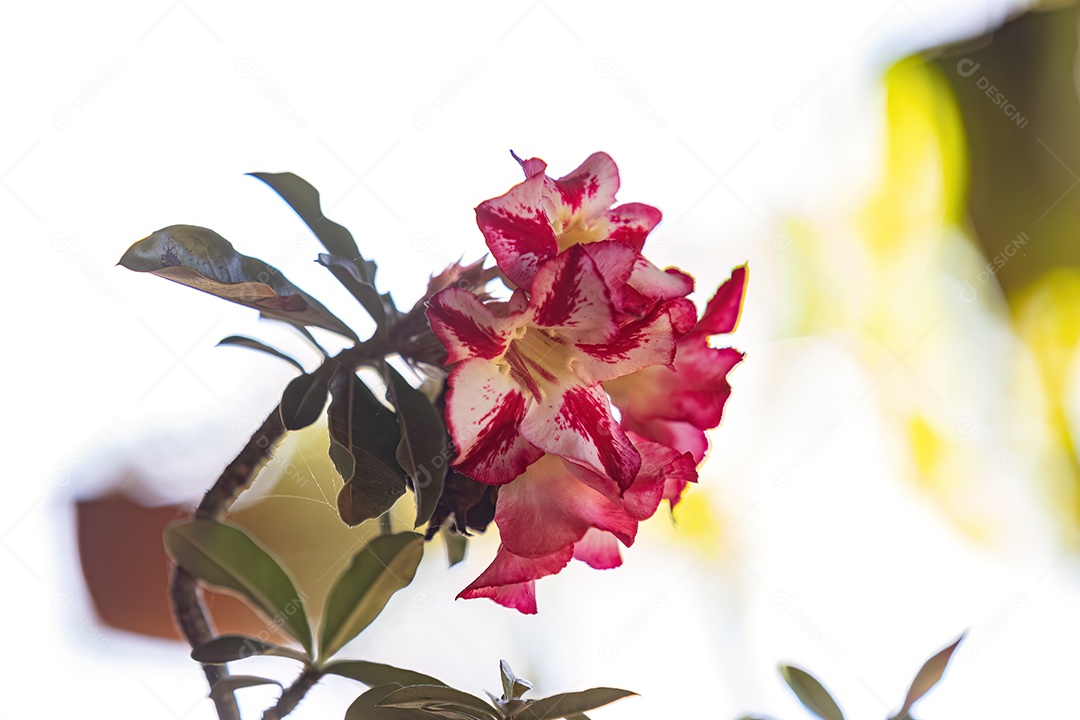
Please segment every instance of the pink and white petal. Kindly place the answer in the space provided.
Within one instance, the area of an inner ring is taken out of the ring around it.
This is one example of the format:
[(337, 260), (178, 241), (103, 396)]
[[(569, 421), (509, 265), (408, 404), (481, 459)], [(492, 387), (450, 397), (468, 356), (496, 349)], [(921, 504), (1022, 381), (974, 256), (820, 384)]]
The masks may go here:
[(516, 609), (526, 614), (535, 614), (537, 610), (535, 601), (534, 580), (558, 573), (568, 564), (573, 554), (573, 546), (567, 546), (545, 557), (525, 558), (512, 554), (501, 546), (491, 565), (456, 597), (465, 599), (487, 597), (502, 605)]
[(498, 266), (512, 282), (519, 286), (528, 287), (539, 265), (558, 253), (558, 244), (544, 198), (546, 177), (537, 174), (516, 186), (504, 195), (481, 203), (476, 209), (477, 223)]
[(594, 569), (611, 569), (622, 565), (622, 560), (617, 538), (612, 534), (593, 528), (588, 531), (582, 539), (575, 544), (573, 558), (585, 562)]
[(461, 473), (486, 484), (499, 485), (511, 482), (544, 453), (522, 436), (517, 427), (526, 415), (527, 401), (519, 385), (499, 370), (496, 364), (480, 359), (472, 359), (459, 364), (451, 373), (448, 380), (447, 407), (447, 426), (459, 454), (452, 464)]
[(612, 240), (625, 242), (640, 253), (648, 234), (662, 221), (662, 214), (657, 208), (640, 203), (627, 203), (614, 208), (608, 211), (605, 216), (608, 227), (607, 237)]
[(669, 315), (664, 308), (657, 308), (649, 316), (623, 325), (615, 337), (602, 344), (577, 344), (576, 348), (580, 354), (574, 361), (574, 368), (579, 378), (587, 384), (604, 382), (625, 376), (651, 366), (669, 366), (676, 358), (676, 341)]
[(744, 354), (731, 348), (709, 348), (702, 343), (692, 342), (680, 342), (675, 365), (677, 371), (669, 387), (668, 399), (664, 407), (656, 416), (670, 419), (687, 421), (704, 430), (718, 426), (722, 420), (723, 410), (731, 392), (731, 387), (727, 377), (728, 373), (743, 360)]
[(536, 462), (514, 482), (500, 489), (495, 517), (504, 549), (518, 556), (530, 558), (547, 556), (580, 540), (591, 527), (612, 533), (628, 546), (632, 543), (637, 531), (637, 521), (629, 516), (618, 504), (578, 480), (559, 457), (547, 455)]
[(547, 166), (546, 162), (538, 158), (531, 158), (527, 160), (523, 160), (511, 151), (512, 156), (516, 159), (521, 166), (527, 179), (545, 172)]
[(685, 297), (694, 290), (694, 281), (692, 277), (674, 268), (662, 270), (639, 254), (628, 283), (632, 287), (645, 297), (656, 300), (668, 300)]
[(614, 291), (625, 285), (629, 280), (634, 269), (635, 264), (640, 255), (629, 245), (624, 242), (600, 241), (581, 246), (594, 262), (599, 273), (614, 296)]
[(707, 336), (712, 335), (730, 333), (737, 327), (745, 294), (748, 269), (744, 264), (734, 269), (730, 278), (722, 284), (709, 302), (698, 325), (694, 330), (694, 334)]
[(499, 317), (473, 293), (459, 287), (450, 287), (439, 292), (429, 300), (426, 313), (433, 332), (447, 349), (446, 364), (452, 364), (470, 358), (492, 359), (504, 354), (516, 325), (516, 316)]
[(628, 432), (632, 431), (644, 437), (673, 449), (681, 453), (689, 453), (696, 464), (703, 461), (708, 449), (708, 442), (705, 432), (701, 429), (687, 422), (658, 419), (641, 420), (624, 414), (623, 424)]
[(613, 336), (617, 329), (607, 287), (592, 258), (579, 246), (574, 246), (545, 263), (537, 270), (532, 284), (530, 300), (531, 321), (539, 327), (558, 330), (560, 334), (571, 339), (586, 337), (595, 342), (604, 342)]
[(636, 481), (626, 492), (624, 498), (624, 506), (632, 517), (642, 520), (652, 516), (656, 511), (661, 500), (668, 497), (669, 488), (685, 486), (689, 482), (697, 482), (698, 476), (695, 460), (689, 452), (682, 452), (629, 431), (628, 435), (642, 455), (642, 468)]
[(561, 206), (558, 218), (566, 223), (570, 216), (578, 215), (587, 221), (599, 217), (613, 205), (620, 183), (618, 169), (611, 157), (602, 151), (591, 155), (576, 169), (567, 175), (550, 183), (557, 192)]
[(575, 385), (566, 386), (548, 385), (548, 392), (542, 400), (531, 405), (521, 423), (521, 435), (535, 446), (549, 453), (570, 459), (610, 478), (624, 489), (632, 483), (638, 472), (641, 462), (640, 455), (612, 416), (609, 398), (600, 385), (591, 386)]

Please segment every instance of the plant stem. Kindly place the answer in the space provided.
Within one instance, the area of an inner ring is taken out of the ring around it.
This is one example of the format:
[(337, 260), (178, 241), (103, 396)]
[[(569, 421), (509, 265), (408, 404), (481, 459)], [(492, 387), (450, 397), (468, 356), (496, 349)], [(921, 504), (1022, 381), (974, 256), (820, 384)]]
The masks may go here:
[(320, 670), (311, 667), (307, 667), (288, 689), (282, 693), (276, 705), (266, 710), (263, 715), (263, 720), (279, 720), (292, 712), (310, 689), (318, 682), (322, 674)]

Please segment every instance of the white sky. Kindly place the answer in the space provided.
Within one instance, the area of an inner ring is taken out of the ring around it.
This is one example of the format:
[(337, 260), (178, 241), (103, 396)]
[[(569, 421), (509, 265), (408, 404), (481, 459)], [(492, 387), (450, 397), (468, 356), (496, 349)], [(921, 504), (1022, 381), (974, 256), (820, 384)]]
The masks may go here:
[[(567, 173), (595, 149), (610, 152), (622, 170), (620, 200), (648, 202), (666, 214), (652, 241), (657, 263), (685, 266), (706, 295), (736, 264), (751, 261), (752, 287), (736, 344), (749, 352), (715, 454), (731, 465), (706, 467), (703, 478), (731, 486), (725, 507), (735, 525), (703, 559), (690, 547), (645, 535), (616, 573), (573, 570), (540, 585), (541, 615), (521, 619), (484, 602), (451, 602), (463, 579), (427, 567), (421, 581), (435, 599), (425, 621), (372, 634), (365, 658), (411, 665), (476, 691), (497, 686), (496, 658), (535, 664), (543, 693), (607, 684), (637, 689), (644, 696), (593, 714), (598, 718), (651, 718), (706, 708), (710, 718), (754, 711), (787, 718), (803, 716), (773, 670), (779, 660), (808, 666), (833, 688), (852, 717), (881, 717), (898, 706), (912, 674), (924, 658), (970, 627), (968, 658), (922, 706), (922, 718), (1056, 716), (1069, 705), (1075, 668), (1077, 573), (1050, 543), (1036, 546), (1021, 563), (1005, 564), (966, 542), (887, 468), (890, 444), (871, 403), (851, 409), (803, 483), (783, 491), (772, 482), (777, 459), (793, 455), (823, 422), (814, 409), (869, 383), (842, 349), (823, 341), (775, 342), (785, 298), (771, 238), (782, 216), (842, 200), (872, 176), (881, 129), (879, 71), (905, 53), (977, 31), (1002, 16), (1007, 3), (993, 2), (642, 3), (409, 3), (381, 5), (165, 2), (32, 5), (5, 8), (0, 28), (4, 133), (0, 137), (0, 210), (8, 251), (10, 314), (4, 428), (10, 459), (7, 496), (0, 506), (0, 562), (12, 655), (0, 717), (22, 717), (46, 707), (50, 716), (211, 718), (201, 675), (179, 646), (100, 634), (77, 584), (65, 498), (93, 484), (95, 448), (112, 444), (171, 453), (166, 461), (209, 483), (223, 460), (206, 447), (231, 446), (237, 420), (270, 407), (290, 373), (253, 353), (212, 347), (225, 334), (250, 334), (287, 341), (287, 334), (257, 322), (253, 312), (113, 266), (127, 246), (158, 228), (180, 222), (212, 227), (354, 322), (363, 315), (312, 260), (318, 249), (297, 218), (247, 171), (295, 171), (321, 189), (327, 214), (351, 229), (363, 250), (380, 263), (380, 286), (410, 304), (431, 271), (484, 252), (471, 209), (520, 179), (507, 150), (546, 159), (553, 174)], [(438, 616), (482, 647), (474, 667), (424, 664), (458, 642)], [(343, 684), (312, 698), (294, 717), (337, 712), (348, 690)], [(247, 690), (252, 716), (269, 702), (272, 691)], [(792, 364), (813, 383), (775, 384)], [(469, 568), (478, 572), (493, 548), (477, 544)], [(286, 679), (293, 669), (268, 662), (264, 669)]]

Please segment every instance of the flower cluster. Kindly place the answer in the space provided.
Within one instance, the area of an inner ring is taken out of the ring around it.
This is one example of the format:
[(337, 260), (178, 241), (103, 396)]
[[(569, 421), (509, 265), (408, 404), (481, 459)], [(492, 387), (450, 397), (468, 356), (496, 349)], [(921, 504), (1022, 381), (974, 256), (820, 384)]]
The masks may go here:
[(614, 206), (620, 178), (615, 163), (604, 153), (594, 153), (575, 171), (557, 180), (546, 175), (546, 164), (539, 159), (519, 160), (527, 178), (504, 195), (482, 203), (476, 210), (478, 225), (513, 296), (501, 302), (452, 285), (429, 299), (427, 313), (433, 332), (444, 345), (450, 367), (445, 419), (457, 452), (453, 465), (458, 474), (498, 489), (494, 515), (502, 543), (494, 561), (459, 597), (486, 597), (529, 614), (536, 611), (534, 580), (560, 571), (574, 557), (602, 570), (622, 563), (618, 544), (632, 545), (639, 522), (653, 515), (664, 498), (676, 505), (689, 482), (694, 482), (708, 446), (704, 430), (718, 426), (730, 388), (726, 375), (743, 357), (737, 350), (711, 348), (710, 336), (731, 332), (737, 324), (746, 280), (746, 267), (736, 268), (700, 316), (687, 296), (695, 289), (692, 277), (676, 269), (660, 269), (641, 254), (647, 237), (662, 219), (658, 209), (637, 202)]

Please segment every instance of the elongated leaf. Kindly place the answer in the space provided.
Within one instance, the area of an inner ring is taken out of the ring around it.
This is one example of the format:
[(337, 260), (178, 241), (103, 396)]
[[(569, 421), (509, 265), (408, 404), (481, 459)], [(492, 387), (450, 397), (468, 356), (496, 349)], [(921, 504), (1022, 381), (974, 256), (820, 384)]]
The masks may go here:
[(941, 679), (953, 654), (967, 633), (960, 636), (957, 640), (927, 660), (918, 672), (911, 685), (899, 713), (901, 717), (907, 715), (914, 704), (931, 690)]
[(350, 565), (338, 579), (328, 596), (322, 622), (320, 653), (324, 659), (329, 658), (367, 627), (381, 612), (394, 593), (405, 587), (412, 581), (423, 554), (423, 537), (415, 533), (377, 536), (354, 556)]
[(206, 228), (184, 225), (174, 225), (157, 231), (131, 246), (118, 263), (131, 270), (150, 273), (260, 311), (263, 315), (296, 325), (321, 327), (357, 341), (356, 335), (323, 305), (288, 281), (280, 271), (260, 260), (239, 253), (219, 234)]
[(423, 709), (449, 705), (467, 709), (491, 720), (500, 720), (500, 715), (495, 708), (477, 697), (453, 688), (442, 686), (412, 686), (394, 690), (376, 704), (380, 707), (393, 707)]
[(401, 688), (397, 684), (372, 688), (361, 695), (352, 703), (346, 713), (345, 720), (433, 720), (441, 716), (421, 710), (412, 708), (382, 707), (376, 705), (390, 693)]
[(795, 666), (781, 665), (780, 670), (783, 678), (803, 705), (809, 710), (824, 720), (844, 720), (844, 716), (837, 703), (821, 683), (809, 673)]
[(517, 677), (514, 673), (506, 660), (500, 660), (500, 671), (505, 700), (518, 700), (527, 692), (532, 689), (532, 684), (528, 681)]
[(441, 534), (446, 545), (447, 555), (450, 568), (463, 561), (466, 555), (467, 550), (468, 540), (465, 536), (455, 532), (450, 531), (447, 527), (443, 527)]
[(338, 255), (324, 254), (318, 255), (318, 262), (328, 269), (367, 311), (377, 325), (376, 336), (380, 338), (385, 338), (386, 332), (386, 312), (383, 301), (374, 285), (363, 280), (354, 262)]
[(298, 430), (311, 425), (318, 420), (327, 401), (329, 380), (334, 367), (329, 363), (325, 363), (314, 373), (299, 376), (291, 381), (283, 392), (280, 409), (283, 425), (289, 430)]
[(330, 253), (343, 257), (355, 263), (362, 281), (374, 285), (376, 267), (374, 263), (363, 259), (351, 234), (346, 228), (324, 216), (321, 208), (320, 195), (314, 187), (302, 178), (290, 172), (278, 173), (253, 172), (248, 174), (265, 183), (282, 197), (305, 223), (313, 233)]
[(295, 359), (279, 350), (252, 338), (241, 336), (229, 336), (219, 341), (217, 346), (235, 346), (244, 347), (266, 353), (285, 361), (291, 364), (301, 372), (305, 372), (303, 366)]
[(435, 407), (423, 392), (414, 388), (388, 363), (384, 363), (384, 376), (388, 390), (388, 399), (397, 411), (397, 418), (402, 437), (396, 449), (397, 462), (410, 478), (416, 498), (416, 517), (414, 527), (418, 527), (428, 522), (433, 515), (444, 488), (450, 446), (442, 413)]
[(612, 688), (594, 688), (585, 691), (561, 694), (538, 700), (528, 704), (512, 716), (517, 720), (548, 720), (568, 717), (594, 709), (626, 697), (637, 694), (630, 691)]
[(193, 649), (191, 653), (192, 659), (205, 664), (223, 664), (255, 656), (264, 655), (285, 657), (305, 662), (310, 659), (305, 655), (289, 648), (265, 642), (251, 637), (240, 635), (221, 635)]
[(303, 603), (290, 579), (274, 558), (239, 528), (212, 520), (190, 520), (170, 525), (165, 532), (165, 548), (182, 569), (207, 584), (236, 591), (301, 644), (310, 654), (312, 650), (312, 636)]
[(395, 685), (401, 687), (413, 685), (446, 685), (440, 681), (430, 676), (421, 673), (384, 664), (364, 661), (336, 661), (323, 666), (323, 673), (335, 674), (355, 680), (371, 687)]
[(405, 491), (407, 476), (396, 461), (396, 449), (400, 441), (400, 432), (393, 412), (383, 406), (356, 374), (348, 368), (342, 368), (335, 373), (330, 383), (332, 399), (328, 411), (328, 424), (331, 441), (330, 456), (345, 482), (337, 498), (340, 517), (351, 526), (376, 517), (387, 511)]
[(228, 675), (218, 680), (215, 684), (231, 691), (248, 687), (271, 684), (283, 687), (279, 681), (262, 677), (247, 675)]

